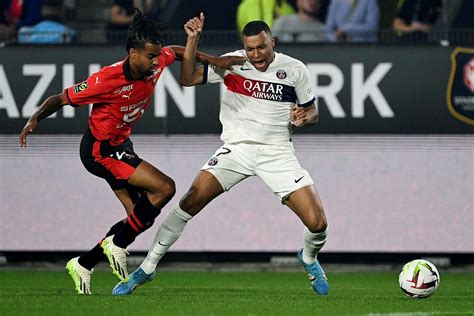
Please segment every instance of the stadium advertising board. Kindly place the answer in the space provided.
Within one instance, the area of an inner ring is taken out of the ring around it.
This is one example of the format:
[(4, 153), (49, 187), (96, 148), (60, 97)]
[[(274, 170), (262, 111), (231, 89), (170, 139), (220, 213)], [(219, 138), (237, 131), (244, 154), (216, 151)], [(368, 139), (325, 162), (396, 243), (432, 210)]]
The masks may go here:
[[(473, 138), (465, 135), (387, 135), (383, 136), (335, 135), (296, 135), (293, 140), (298, 159), (314, 180), (324, 206), (329, 225), (328, 242), (322, 250), (332, 252), (436, 252), (465, 253), (474, 252), (474, 236), (472, 232), (474, 217), (474, 197)], [(125, 212), (105, 181), (88, 173), (81, 164), (78, 151), (81, 135), (34, 135), (29, 136), (27, 148), (19, 148), (16, 135), (0, 135), (0, 236), (0, 251), (46, 250), (51, 251), (85, 250), (95, 244), (114, 223), (124, 216)], [(200, 214), (191, 220), (179, 241), (173, 246), (172, 251), (281, 251), (294, 252), (302, 246), (303, 225), (294, 213), (284, 206), (265, 184), (255, 177), (250, 177), (210, 203)], [(134, 148), (141, 156), (175, 180), (176, 194), (157, 219), (154, 226), (137, 239), (130, 250), (146, 251), (153, 240), (158, 226), (189, 187), (196, 173), (221, 145), (218, 135), (133, 135)]]
[[(431, 252), (472, 253), (474, 249), (472, 230), (474, 197), (472, 81), (472, 51), (438, 47), (432, 47), (324, 46), (282, 46), (278, 51), (285, 52), (307, 63), (315, 95), (320, 105), (321, 120), (315, 127), (303, 128), (293, 139), (298, 159), (313, 177), (324, 205), (329, 223), (329, 238), (324, 252)], [(123, 210), (104, 181), (87, 173), (79, 159), (78, 151), (81, 134), (87, 125), (88, 107), (76, 108), (66, 107), (41, 123), (38, 133), (31, 134), (27, 148), (18, 147), (18, 133), (41, 100), (85, 79), (89, 74), (124, 57), (124, 50), (110, 47), (9, 47), (0, 49), (0, 199), (0, 251), (59, 251), (84, 250), (95, 244), (111, 224), (124, 216)], [(134, 130), (134, 146), (139, 155), (176, 180), (177, 194), (157, 220), (158, 224), (188, 188), (198, 170), (220, 146), (219, 99), (225, 88), (217, 84), (185, 89), (178, 84), (177, 75), (179, 68), (178, 62), (160, 78), (152, 104)], [(202, 214), (193, 219), (182, 238), (173, 247), (173, 251), (293, 251), (301, 246), (302, 224), (272, 193), (261, 181), (252, 177), (211, 203)], [(139, 237), (132, 250), (146, 251), (154, 238), (156, 227)], [(201, 49), (216, 54), (234, 50), (238, 47), (205, 48)], [(18, 234), (18, 227), (24, 227), (22, 234)]]
[[(346, 133), (369, 134), (399, 134), (422, 133), (464, 134), (472, 132), (472, 118), (474, 110), (470, 107), (457, 108), (450, 103), (446, 95), (454, 90), (449, 89), (452, 48), (434, 47), (360, 46), (317, 46), (313, 45), (293, 46), (279, 46), (278, 51), (287, 53), (305, 62), (309, 70), (314, 92), (319, 103), (321, 119), (316, 128), (303, 129), (297, 132), (331, 134)], [(125, 56), (125, 51), (114, 47), (9, 47), (0, 49), (0, 134), (14, 134), (19, 132), (27, 119), (42, 100), (49, 95), (59, 93), (65, 88), (83, 80), (102, 66), (116, 62)], [(140, 123), (135, 126), (134, 133), (197, 134), (218, 134), (221, 129), (218, 119), (219, 101), (225, 87), (217, 85), (183, 88), (178, 84), (179, 62), (164, 73), (157, 86), (153, 101)], [(76, 109), (66, 107), (40, 126), (40, 133), (78, 134), (84, 130), (88, 114), (86, 107)], [(204, 51), (217, 54), (235, 50), (239, 47), (200, 47)]]

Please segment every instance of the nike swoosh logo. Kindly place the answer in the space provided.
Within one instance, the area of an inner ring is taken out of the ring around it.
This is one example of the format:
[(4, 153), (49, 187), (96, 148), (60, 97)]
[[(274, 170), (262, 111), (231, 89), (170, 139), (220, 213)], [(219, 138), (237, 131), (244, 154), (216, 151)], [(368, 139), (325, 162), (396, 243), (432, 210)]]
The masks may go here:
[(249, 68), (240, 67), (240, 70), (245, 71), (251, 70), (253, 69)]
[(294, 182), (297, 183), (301, 180), (304, 176), (300, 177), (299, 179), (295, 179)]
[(171, 245), (167, 245), (160, 242), (162, 241), (159, 241), (158, 244), (162, 246), (166, 246), (164, 247), (169, 246)]

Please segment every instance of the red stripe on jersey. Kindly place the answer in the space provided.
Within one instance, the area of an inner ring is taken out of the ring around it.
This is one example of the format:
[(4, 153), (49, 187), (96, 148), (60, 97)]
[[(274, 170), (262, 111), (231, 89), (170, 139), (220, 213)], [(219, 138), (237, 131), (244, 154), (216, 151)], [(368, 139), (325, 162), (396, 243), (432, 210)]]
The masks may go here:
[(228, 74), (224, 79), (224, 83), (229, 91), (252, 97), (257, 99), (261, 99), (278, 102), (297, 102), (295, 88), (286, 84), (267, 81), (262, 81), (250, 79), (234, 74)]
[(102, 157), (100, 150), (100, 141), (95, 141), (93, 145), (93, 156), (96, 162), (100, 163), (102, 165), (114, 175), (116, 179), (120, 179), (127, 180), (132, 175), (135, 170), (135, 168), (119, 160), (113, 158), (107, 157)]
[(99, 162), (102, 158), (100, 151), (100, 144), (102, 144), (98, 141), (94, 141), (93, 146), (92, 154), (96, 162)]
[(238, 75), (232, 74), (228, 74), (224, 79), (224, 83), (227, 87), (227, 89), (233, 92), (245, 95), (250, 96), (252, 95), (252, 91), (250, 89), (246, 89), (245, 86), (245, 81), (249, 80), (250, 84), (252, 81)]
[(86, 105), (92, 103), (93, 107), (89, 122), (91, 130), (95, 138), (99, 140), (108, 140), (113, 145), (119, 145), (129, 136), (132, 130), (132, 124), (141, 118), (143, 113), (147, 108), (151, 102), (153, 93), (157, 82), (167, 66), (173, 63), (175, 59), (175, 55), (173, 50), (166, 47), (162, 49), (162, 54), (157, 57), (157, 65), (151, 74), (136, 80), (132, 80), (128, 75), (130, 68), (128, 57), (122, 61), (109, 66), (105, 66), (98, 72), (91, 75), (84, 81), (66, 89), (64, 94), (68, 101), (72, 105)]

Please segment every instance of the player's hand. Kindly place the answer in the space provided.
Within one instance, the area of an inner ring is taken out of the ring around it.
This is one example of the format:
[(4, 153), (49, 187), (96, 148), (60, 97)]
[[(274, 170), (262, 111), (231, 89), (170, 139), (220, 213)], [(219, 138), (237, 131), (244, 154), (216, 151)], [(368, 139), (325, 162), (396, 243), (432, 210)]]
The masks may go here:
[(308, 120), (308, 118), (305, 110), (303, 107), (299, 107), (295, 104), (293, 104), (290, 111), (290, 122), (294, 125), (298, 127), (303, 126)]
[(22, 131), (19, 136), (19, 142), (21, 147), (26, 147), (26, 141), (27, 135), (31, 133), (37, 128), (38, 122), (36, 118), (30, 118), (22, 130)]
[(203, 13), (201, 11), (199, 18), (197, 17), (191, 18), (193, 19), (188, 20), (184, 26), (185, 31), (188, 37), (193, 38), (198, 38), (202, 31), (203, 30), (205, 17)]
[(244, 64), (247, 59), (245, 57), (241, 56), (221, 56), (219, 57), (215, 57), (210, 60), (211, 63), (215, 66), (219, 68), (224, 69), (232, 70), (232, 66), (236, 65), (240, 65)]

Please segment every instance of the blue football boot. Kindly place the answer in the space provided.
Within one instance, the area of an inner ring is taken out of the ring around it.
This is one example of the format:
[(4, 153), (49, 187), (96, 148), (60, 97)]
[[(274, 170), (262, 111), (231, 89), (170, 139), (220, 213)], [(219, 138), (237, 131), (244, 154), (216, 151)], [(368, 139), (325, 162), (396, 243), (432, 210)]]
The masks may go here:
[(303, 248), (297, 254), (298, 261), (300, 262), (308, 274), (313, 290), (319, 295), (327, 295), (329, 291), (329, 285), (325, 274), (317, 259), (316, 261), (310, 264), (306, 264), (303, 260)]
[(156, 271), (151, 274), (146, 274), (140, 267), (129, 275), (128, 281), (124, 281), (120, 282), (113, 288), (112, 293), (114, 295), (130, 295), (137, 287), (154, 279), (156, 274)]

